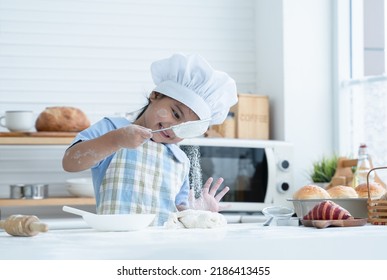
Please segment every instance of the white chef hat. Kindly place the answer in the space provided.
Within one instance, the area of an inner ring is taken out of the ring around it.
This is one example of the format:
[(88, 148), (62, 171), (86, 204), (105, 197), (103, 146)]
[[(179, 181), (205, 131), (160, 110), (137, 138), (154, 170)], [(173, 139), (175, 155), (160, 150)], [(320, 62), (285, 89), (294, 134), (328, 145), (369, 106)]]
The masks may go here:
[(155, 91), (168, 96), (186, 105), (198, 115), (200, 119), (206, 119), (211, 118), (211, 124), (221, 124), (226, 118), (231, 106), (238, 102), (237, 94), (236, 83), (228, 74), (213, 69), (204, 58), (196, 54), (189, 55), (175, 54), (168, 58), (155, 61), (151, 66), (151, 71), (153, 80), (156, 86)]

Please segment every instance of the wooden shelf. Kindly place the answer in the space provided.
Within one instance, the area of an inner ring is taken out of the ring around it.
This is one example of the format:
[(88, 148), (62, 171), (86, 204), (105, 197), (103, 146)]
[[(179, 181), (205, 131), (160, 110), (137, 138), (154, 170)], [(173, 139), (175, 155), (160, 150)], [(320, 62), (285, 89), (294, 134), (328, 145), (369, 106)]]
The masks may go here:
[(69, 132), (24, 132), (26, 133), (20, 132), (0, 132), (0, 145), (69, 145), (73, 140), (77, 133)]
[(65, 137), (61, 138), (59, 137), (55, 138), (45, 137), (37, 137), (31, 138), (23, 137), (25, 138), (19, 137), (8, 137), (6, 138), (0, 138), (0, 145), (69, 145), (73, 139), (74, 138), (69, 138)]
[(0, 199), (0, 207), (5, 207), (26, 206), (24, 207), (31, 206), (50, 206), (73, 205), (95, 205), (95, 198), (83, 197), (50, 197), (52, 198), (38, 199)]

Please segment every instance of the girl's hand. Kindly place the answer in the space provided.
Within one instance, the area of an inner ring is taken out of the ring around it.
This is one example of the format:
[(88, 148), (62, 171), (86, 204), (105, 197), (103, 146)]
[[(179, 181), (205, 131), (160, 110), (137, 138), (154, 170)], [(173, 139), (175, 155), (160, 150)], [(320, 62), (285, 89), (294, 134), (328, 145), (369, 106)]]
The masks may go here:
[(216, 193), (219, 188), (225, 179), (219, 178), (211, 188), (211, 184), (213, 183), (213, 179), (214, 178), (210, 177), (203, 186), (200, 198), (195, 199), (194, 190), (191, 189), (189, 201), (191, 208), (198, 210), (206, 210), (214, 212), (218, 212), (223, 210), (230, 207), (229, 206), (221, 207), (219, 204), (220, 201), (229, 190), (229, 187), (224, 187), (217, 195)]
[(127, 148), (131, 149), (136, 148), (141, 145), (145, 142), (149, 140), (152, 136), (151, 130), (147, 128), (137, 125), (132, 124), (118, 129), (114, 131), (117, 143), (121, 148)]
[(88, 169), (115, 152), (121, 148), (135, 148), (141, 145), (152, 137), (152, 134), (149, 129), (136, 125), (128, 125), (128, 126), (111, 131), (99, 137), (86, 141), (79, 142), (67, 149), (62, 160), (63, 169), (69, 172), (76, 172)]

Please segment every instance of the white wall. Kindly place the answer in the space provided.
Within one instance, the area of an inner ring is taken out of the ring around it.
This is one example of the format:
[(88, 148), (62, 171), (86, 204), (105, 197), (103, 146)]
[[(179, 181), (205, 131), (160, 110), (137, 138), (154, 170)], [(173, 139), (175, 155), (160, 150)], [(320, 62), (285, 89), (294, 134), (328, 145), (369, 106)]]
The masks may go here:
[(59, 105), (76, 106), (84, 110), (93, 122), (103, 116), (124, 113), (140, 107), (146, 102), (144, 97), (153, 87), (149, 69), (152, 61), (169, 56), (175, 52), (198, 52), (205, 56), (214, 67), (227, 71), (236, 81), (240, 92), (254, 92), (256, 87), (255, 75), (254, 8), (254, 0), (200, 0), (196, 1), (180, 0), (81, 0), (2, 0), (0, 6), (0, 112), (11, 109), (32, 109), (38, 114), (47, 106)]
[(275, 111), (271, 116), (272, 138), (292, 142), (295, 148), (295, 176), (296, 188), (309, 182), (308, 173), (311, 169), (312, 162), (319, 159), (324, 155), (331, 154), (333, 149), (333, 125), (332, 58), (332, 25), (333, 11), (331, 1), (321, 0), (316, 1), (300, 0), (285, 1), (281, 0), (265, 1), (267, 0), (259, 0), (256, 7), (257, 27), (256, 33), (257, 41), (257, 82), (258, 92), (265, 92), (269, 94)]

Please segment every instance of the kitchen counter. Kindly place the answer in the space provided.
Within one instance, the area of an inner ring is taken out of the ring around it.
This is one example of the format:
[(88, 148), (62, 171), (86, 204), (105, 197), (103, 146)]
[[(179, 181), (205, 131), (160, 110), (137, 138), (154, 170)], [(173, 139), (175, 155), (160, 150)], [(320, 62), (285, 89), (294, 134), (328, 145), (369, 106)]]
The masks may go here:
[(262, 223), (230, 224), (223, 228), (211, 229), (168, 229), (161, 227), (150, 227), (140, 231), (124, 232), (99, 232), (85, 226), (82, 219), (78, 219), (67, 228), (64, 223), (58, 230), (57, 225), (63, 223), (59, 220), (54, 223), (48, 223), (50, 231), (31, 237), (13, 237), (0, 230), (0, 260), (27, 260), (31, 259), (46, 260), (50, 259), (65, 260), (81, 259), (96, 260), (108, 259), (113, 260), (172, 260), (176, 259), (187, 260), (199, 259), (233, 260), (302, 260), (306, 259), (319, 260), (330, 260), (335, 259), (358, 260), (362, 259), (377, 260), (385, 260), (387, 249), (387, 226), (374, 226), (369, 224), (358, 227), (331, 227), (324, 229), (319, 229), (300, 226), (262, 226)]

